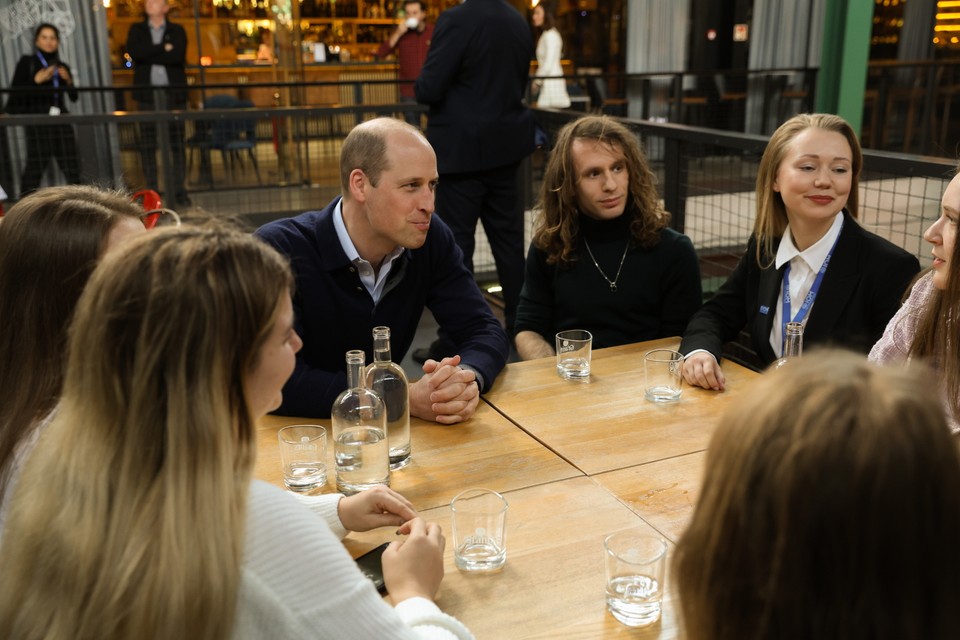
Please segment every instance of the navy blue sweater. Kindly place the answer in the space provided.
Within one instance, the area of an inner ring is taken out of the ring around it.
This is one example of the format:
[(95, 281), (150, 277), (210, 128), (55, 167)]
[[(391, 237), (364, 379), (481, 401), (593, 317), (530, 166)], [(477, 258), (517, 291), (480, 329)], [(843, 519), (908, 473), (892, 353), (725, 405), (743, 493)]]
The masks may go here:
[(276, 414), (327, 418), (338, 394), (346, 389), (345, 352), (352, 349), (364, 349), (368, 362), (372, 360), (372, 327), (383, 325), (391, 328), (392, 359), (400, 362), (410, 347), (424, 308), (429, 308), (440, 325), (445, 328), (456, 345), (463, 362), (481, 374), (485, 387), (489, 387), (505, 364), (509, 348), (507, 336), (478, 289), (471, 273), (463, 266), (463, 257), (448, 227), (434, 215), (423, 247), (405, 250), (394, 264), (379, 302), (376, 306), (341, 246), (332, 220), (337, 198), (324, 209), (269, 223), (257, 230), (256, 235), (290, 258), (296, 281), (293, 303), (296, 329), (305, 344), (298, 355), (294, 373), (283, 389), (283, 402)]

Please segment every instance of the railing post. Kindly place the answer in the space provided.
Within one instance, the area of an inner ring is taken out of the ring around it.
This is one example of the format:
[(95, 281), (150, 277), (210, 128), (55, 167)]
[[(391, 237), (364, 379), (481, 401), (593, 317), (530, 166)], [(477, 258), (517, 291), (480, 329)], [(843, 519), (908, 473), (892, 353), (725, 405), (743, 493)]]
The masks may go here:
[(683, 234), (685, 226), (685, 182), (682, 178), (681, 173), (682, 164), (681, 157), (681, 144), (679, 140), (672, 138), (665, 138), (664, 179), (664, 207), (671, 215), (671, 227)]

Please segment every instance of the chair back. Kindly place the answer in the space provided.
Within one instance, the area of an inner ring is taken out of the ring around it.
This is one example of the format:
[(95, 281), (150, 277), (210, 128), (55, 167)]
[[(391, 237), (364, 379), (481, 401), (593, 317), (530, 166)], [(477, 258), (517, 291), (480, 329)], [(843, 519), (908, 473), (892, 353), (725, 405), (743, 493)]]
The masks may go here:
[[(226, 120), (218, 119), (213, 122), (212, 129), (212, 146), (217, 149), (240, 148), (247, 146), (252, 146), (255, 138), (255, 121), (251, 119)], [(204, 109), (223, 109), (254, 108), (254, 103), (249, 100), (241, 100), (234, 96), (227, 94), (220, 94), (209, 97), (204, 104)], [(240, 144), (245, 137), (248, 144)]]

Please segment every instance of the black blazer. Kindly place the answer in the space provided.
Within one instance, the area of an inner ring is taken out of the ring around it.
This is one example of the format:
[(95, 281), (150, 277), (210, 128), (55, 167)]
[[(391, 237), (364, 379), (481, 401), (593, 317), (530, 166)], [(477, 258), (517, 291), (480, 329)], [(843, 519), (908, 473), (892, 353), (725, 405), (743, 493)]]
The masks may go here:
[[(804, 330), (804, 348), (817, 345), (833, 345), (866, 353), (881, 336), (888, 322), (899, 308), (903, 293), (920, 268), (917, 258), (882, 238), (865, 230), (845, 212), (844, 224)], [(772, 266), (762, 269), (757, 265), (755, 240), (751, 239), (735, 270), (714, 296), (692, 317), (679, 349), (685, 354), (697, 349), (706, 349), (720, 360), (723, 343), (735, 339), (744, 327), (750, 332), (753, 347), (760, 361), (765, 365), (777, 359), (769, 342), (784, 269), (776, 270)], [(763, 256), (764, 263), (773, 262), (774, 256)]]
[[(6, 112), (13, 114), (37, 114), (48, 113), (51, 106), (57, 106), (64, 114), (68, 113), (64, 98), (67, 94), (73, 103), (78, 99), (78, 92), (73, 83), (66, 85), (61, 82), (59, 90), (55, 88), (52, 79), (40, 85), (35, 84), (35, 75), (44, 67), (37, 55), (33, 53), (21, 57), (15, 69), (11, 84), (11, 88), (18, 91), (12, 91), (6, 106)], [(58, 58), (55, 64), (66, 68), (72, 79), (73, 75), (68, 65)]]
[(440, 14), (425, 63), (415, 84), (417, 101), (429, 105), (427, 137), (436, 151), (440, 174), (480, 171), (513, 164), (530, 154), (534, 147), (534, 117), (523, 101), (534, 47), (530, 28), (516, 9), (504, 0), (469, 0)]
[[(183, 89), (171, 91), (167, 95), (171, 106), (176, 108), (185, 106), (187, 93), (185, 89), (186, 81), (185, 66), (187, 42), (186, 32), (182, 26), (167, 20), (163, 38), (159, 45), (153, 45), (148, 21), (131, 24), (125, 48), (134, 61), (134, 85), (141, 87), (151, 87), (150, 68), (153, 64), (165, 65), (170, 86), (184, 87)], [(141, 90), (134, 92), (134, 98), (141, 102), (152, 102), (152, 92)], [(169, 51), (165, 50), (165, 44), (172, 44), (173, 48)]]

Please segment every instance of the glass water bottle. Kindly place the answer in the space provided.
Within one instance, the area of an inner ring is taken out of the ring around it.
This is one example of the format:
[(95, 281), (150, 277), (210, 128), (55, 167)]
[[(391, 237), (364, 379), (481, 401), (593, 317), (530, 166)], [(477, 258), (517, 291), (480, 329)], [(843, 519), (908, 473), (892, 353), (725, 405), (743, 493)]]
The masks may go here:
[(802, 354), (804, 324), (797, 322), (790, 322), (786, 324), (785, 331), (784, 341), (781, 358), (776, 361), (775, 368), (780, 368), (790, 360), (794, 358), (799, 358)]
[(331, 412), (336, 468), (336, 482), (338, 491), (348, 495), (379, 485), (390, 485), (389, 455), (385, 406), (379, 395), (365, 387), (364, 367), (365, 355), (363, 351), (353, 350), (346, 353), (348, 389), (339, 395), (332, 407)]
[(390, 469), (395, 470), (405, 467), (411, 459), (410, 424), (408, 382), (402, 367), (391, 361), (390, 328), (383, 326), (373, 328), (373, 362), (366, 368), (366, 387), (377, 393), (385, 403), (389, 449)]

